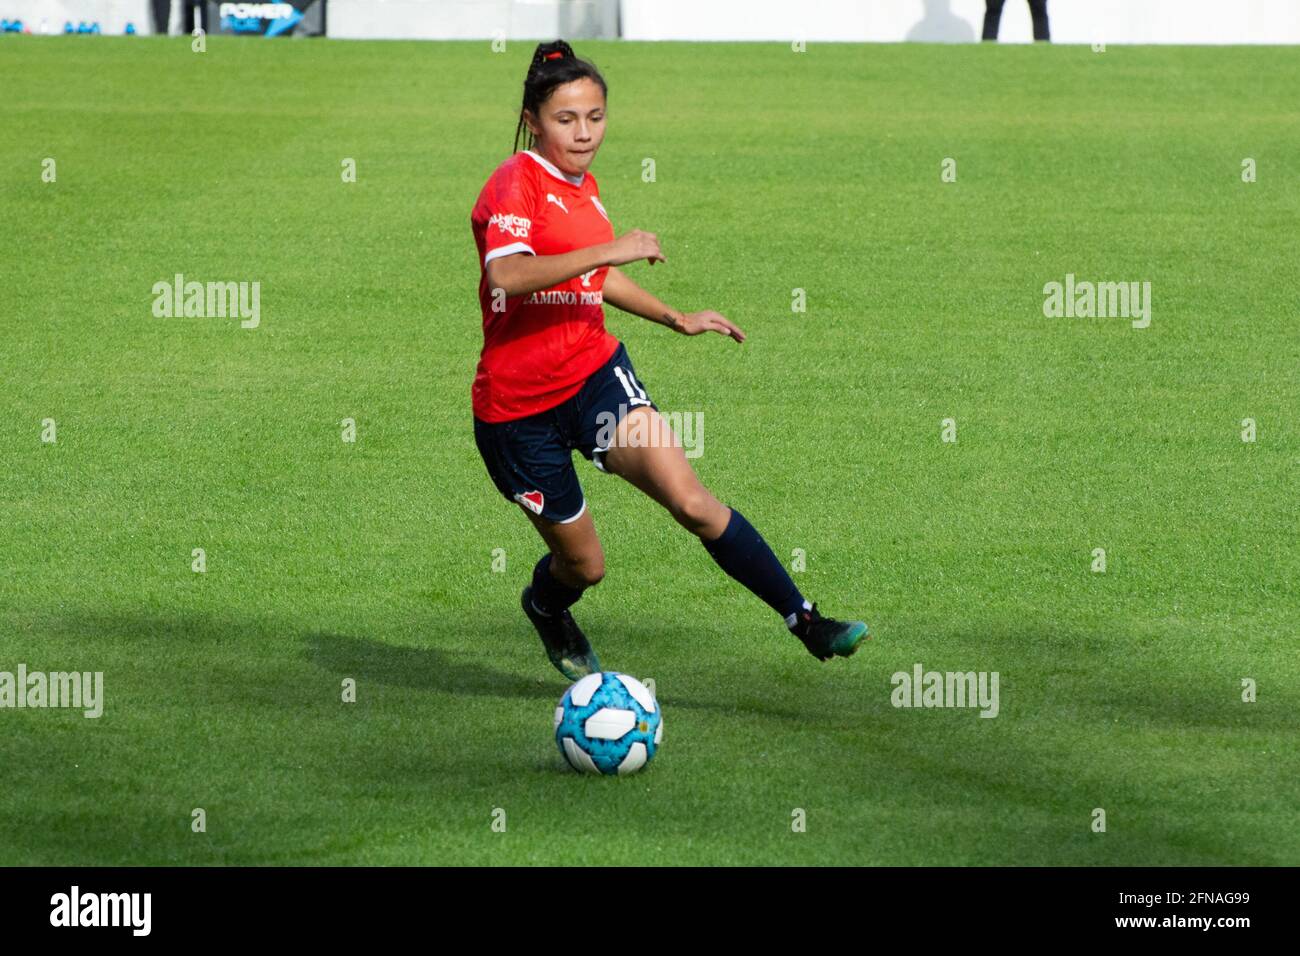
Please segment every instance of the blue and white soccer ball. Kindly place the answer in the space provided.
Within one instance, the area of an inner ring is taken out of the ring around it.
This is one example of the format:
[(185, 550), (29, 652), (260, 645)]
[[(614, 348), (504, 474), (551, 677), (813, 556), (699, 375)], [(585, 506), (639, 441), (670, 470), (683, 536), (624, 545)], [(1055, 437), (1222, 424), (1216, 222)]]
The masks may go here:
[(652, 694), (641, 682), (627, 675), (613, 672), (599, 672), (582, 677), (566, 691), (555, 711), (554, 721), (557, 745), (571, 767), (581, 772), (611, 775), (632, 773), (642, 768), (653, 758), (663, 734), (662, 712)]

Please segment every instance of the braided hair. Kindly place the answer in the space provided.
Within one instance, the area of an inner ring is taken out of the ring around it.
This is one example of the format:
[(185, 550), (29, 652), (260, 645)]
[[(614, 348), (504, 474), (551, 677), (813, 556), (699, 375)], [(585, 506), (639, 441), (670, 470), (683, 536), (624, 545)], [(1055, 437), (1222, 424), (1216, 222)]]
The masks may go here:
[(581, 78), (589, 78), (599, 85), (603, 94), (607, 95), (606, 83), (594, 64), (584, 59), (578, 58), (569, 44), (564, 39), (537, 45), (523, 85), (523, 99), (514, 142), (514, 152), (519, 152), (521, 137), (525, 149), (531, 149), (535, 143), (534, 136), (525, 123), (524, 112), (528, 111), (539, 118), (541, 107), (557, 87)]

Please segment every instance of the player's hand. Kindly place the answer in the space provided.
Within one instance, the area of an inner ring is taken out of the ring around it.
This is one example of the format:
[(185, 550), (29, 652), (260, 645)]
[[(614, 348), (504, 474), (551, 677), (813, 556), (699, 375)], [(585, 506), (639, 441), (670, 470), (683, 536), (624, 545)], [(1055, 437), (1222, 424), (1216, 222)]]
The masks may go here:
[(677, 331), (687, 335), (696, 335), (706, 331), (714, 331), (732, 338), (738, 343), (742, 343), (746, 338), (745, 334), (739, 327), (716, 311), (706, 310), (704, 311), (684, 314), (674, 325)]
[(612, 253), (607, 265), (615, 266), (646, 259), (653, 265), (656, 261), (665, 262), (665, 258), (662, 254), (656, 234), (638, 230), (632, 230), (610, 243)]

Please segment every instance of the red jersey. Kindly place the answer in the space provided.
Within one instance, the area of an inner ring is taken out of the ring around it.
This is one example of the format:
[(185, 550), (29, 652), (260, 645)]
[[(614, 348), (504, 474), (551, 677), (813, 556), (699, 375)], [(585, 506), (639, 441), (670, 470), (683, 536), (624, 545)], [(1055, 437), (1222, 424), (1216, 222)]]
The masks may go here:
[(577, 393), (586, 379), (612, 356), (619, 341), (604, 328), (603, 284), (608, 267), (601, 267), (544, 290), (502, 299), (495, 304), (487, 283), (486, 264), (496, 257), (513, 254), (556, 255), (613, 240), (614, 231), (599, 196), (596, 180), (588, 171), (579, 179), (571, 177), (532, 150), (515, 154), (494, 171), (479, 196), (470, 219), (480, 261), (479, 300), (483, 319), (484, 343), (472, 388), (473, 415), (490, 424), (521, 418), (555, 407)]

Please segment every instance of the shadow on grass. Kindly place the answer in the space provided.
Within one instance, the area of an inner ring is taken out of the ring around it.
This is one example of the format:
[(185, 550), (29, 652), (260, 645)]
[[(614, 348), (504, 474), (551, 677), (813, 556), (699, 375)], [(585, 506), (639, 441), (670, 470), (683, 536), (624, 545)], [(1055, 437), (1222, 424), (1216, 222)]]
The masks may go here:
[[(305, 637), (309, 656), (314, 663), (341, 676), (363, 677), (371, 681), (412, 688), (422, 688), (450, 694), (516, 697), (556, 701), (568, 684), (545, 660), (538, 641), (537, 658), (538, 675), (545, 673), (547, 678), (519, 676), (467, 658), (464, 652), (449, 652), (437, 646), (419, 648), (392, 645), (375, 639), (325, 632), (314, 632)], [(674, 693), (662, 696), (665, 706), (804, 721), (815, 715), (814, 711), (782, 707), (779, 703), (701, 698)]]
[(455, 694), (550, 699), (555, 696), (551, 687), (537, 679), (509, 673), (489, 666), (463, 652), (451, 652), (439, 647), (414, 647), (393, 645), (376, 639), (319, 631), (306, 634), (305, 643), (311, 662), (343, 677), (356, 677), (383, 684)]
[[(1268, 737), (1300, 733), (1300, 721), (1286, 694), (1253, 705), (1241, 701), (1240, 675), (1231, 657), (1207, 648), (1194, 657), (1176, 640), (1139, 640), (1112, 623), (1103, 629), (1039, 622), (929, 629), (925, 633), (883, 632), (849, 662), (805, 662), (807, 671), (739, 654), (726, 663), (726, 673), (711, 681), (697, 673), (658, 688), (665, 707), (739, 720), (766, 718), (788, 724), (792, 730), (851, 731), (864, 723), (912, 738), (921, 758), (954, 712), (931, 712), (926, 719), (890, 707), (890, 674), (919, 660), (935, 670), (1000, 670), (1001, 677), (1000, 727), (1044, 721), (1078, 727), (1102, 745), (1114, 730), (1174, 731), (1191, 743), (1214, 733), (1240, 734), (1241, 743), (1265, 747)], [(455, 696), (477, 696), (554, 704), (568, 685), (546, 662), (536, 636), (515, 619), (481, 621), (468, 630), (453, 615), (394, 630), (419, 635), (419, 647), (326, 628), (300, 628), (282, 617), (142, 609), (138, 612), (70, 610), (53, 612), (8, 636), (12, 649), (30, 641), (33, 653), (50, 639), (76, 643), (79, 654), (125, 653), (147, 671), (184, 670), (170, 687), (183, 696), (209, 694), (275, 710), (302, 696), (282, 690), (293, 669), (305, 663), (342, 677)], [(632, 630), (620, 635), (626, 646), (649, 645), (664, 638), (663, 629)], [(1254, 659), (1253, 677), (1269, 678), (1268, 664), (1286, 666), (1268, 656)]]
[[(1207, 648), (1193, 655), (1180, 641), (1139, 641), (1113, 623), (1102, 629), (1041, 622), (882, 632), (850, 661), (805, 662), (809, 671), (795, 680), (789, 667), (739, 654), (728, 661), (725, 679), (702, 682), (693, 674), (691, 689), (659, 687), (665, 705), (740, 717), (753, 716), (836, 725), (860, 721), (866, 712), (884, 720), (897, 713), (889, 706), (890, 674), (920, 660), (928, 670), (996, 670), (1001, 673), (1002, 709), (998, 722), (1057, 717), (1096, 727), (1123, 724), (1183, 730), (1193, 735), (1207, 730), (1300, 732), (1299, 711), (1283, 696), (1248, 705), (1241, 700), (1240, 678), (1247, 674), (1267, 680), (1285, 656), (1254, 653), (1249, 669)], [(64, 652), (46, 645), (50, 639), (76, 642), (79, 652), (98, 654), (120, 644), (145, 667), (215, 665), (204, 681), (237, 678), (255, 687), (258, 678), (242, 674), (241, 662), (257, 673), (275, 656), (287, 664), (304, 659), (336, 675), (450, 694), (557, 701), (567, 684), (547, 663), (536, 636), (514, 619), (480, 622), (470, 629), (441, 620), (416, 626), (425, 646), (400, 645), (369, 636), (287, 625), (282, 617), (245, 617), (190, 611), (92, 611), (76, 609), (52, 612), (9, 634), (5, 642), (14, 652), (30, 641), (29, 655)], [(629, 647), (663, 640), (662, 628), (622, 634)], [(505, 658), (517, 662), (521, 651), (528, 655), (527, 675), (488, 663)], [(880, 691), (863, 699), (864, 681)], [(919, 642), (926, 650), (908, 653)]]
[[(550, 665), (534, 632), (515, 619), (480, 621), (470, 628), (440, 620), (420, 623), (412, 630), (421, 635), (423, 646), (397, 644), (375, 637), (320, 628), (297, 628), (278, 616), (254, 617), (189, 610), (139, 612), (73, 609), (44, 614), (9, 640), (42, 646), (61, 641), (77, 644), (79, 653), (125, 653), (146, 670), (185, 667), (188, 678), (181, 682), (194, 690), (220, 688), (219, 694), (274, 703), (281, 694), (270, 660), (286, 664), (304, 660), (331, 673), (394, 686), (450, 694), (557, 701), (568, 684)], [(796, 695), (786, 700), (768, 693), (772, 682), (757, 663), (737, 661), (728, 681), (710, 683), (711, 693), (662, 693), (664, 705), (741, 717), (752, 716), (794, 721), (818, 719), (815, 705), (800, 706)], [(517, 661), (520, 650), (527, 649), (528, 674), (519, 674), (489, 662), (504, 658)], [(663, 632), (628, 632), (622, 636), (630, 644), (652, 644)]]
[[(764, 801), (792, 786), (827, 801), (850, 797), (898, 814), (906, 810), (967, 855), (984, 850), (976, 839), (958, 836), (960, 821), (985, 815), (1001, 838), (1021, 830), (1043, 845), (1024, 848), (1034, 862), (1056, 855), (1071, 862), (1276, 863), (1284, 851), (1225, 827), (1223, 813), (1242, 812), (1271, 820), (1295, 784), (1265, 773), (1274, 758), (1256, 754), (1249, 763), (1196, 739), (1208, 728), (1239, 730), (1243, 744), (1257, 742), (1248, 731), (1271, 733), (1296, 726), (1286, 709), (1242, 704), (1225, 657), (1188, 657), (1174, 640), (1139, 641), (1113, 627), (1103, 630), (1023, 622), (936, 630), (910, 635), (886, 630), (838, 673), (809, 661), (805, 673), (764, 658), (735, 657), (724, 680), (698, 672), (664, 699), (665, 707), (717, 715), (719, 783), (660, 774), (665, 781), (701, 797), (743, 789), (749, 779), (769, 781)], [(514, 622), (488, 620), (471, 630), (443, 621), (398, 622), (395, 633), (418, 635), (419, 647), (321, 627), (294, 626), (292, 617), (142, 610), (138, 613), (56, 610), (7, 637), (7, 646), (53, 644), (41, 654), (47, 661), (68, 655), (70, 646), (112, 665), (139, 661), (145, 686), (187, 673), (182, 697), (207, 694), (247, 711), (251, 701), (289, 722), (267, 724), (266, 738), (245, 737), (272, 756), (315, 692), (300, 680), (305, 669), (451, 695), (476, 695), (553, 703), (567, 685), (546, 663), (534, 636)], [(431, 758), (421, 742), (369, 737), (362, 724), (347, 746), (370, 756), (348, 763), (349, 780), (418, 789), (431, 773), (463, 774), (466, 787), (495, 773), (507, 778), (545, 749), (506, 750), (487, 766)], [(968, 712), (893, 709), (889, 703), (889, 674), (920, 658), (928, 669), (998, 669), (1003, 674), (1001, 715), (987, 722)], [(739, 737), (757, 733), (746, 717), (769, 716), (791, 724), (760, 731), (801, 749), (782, 752), (779, 764), (744, 763)], [(1128, 821), (1128, 840), (1096, 846), (1088, 840), (1087, 813), (1103, 804)], [(1115, 720), (1141, 731), (1186, 728), (1187, 737), (1176, 745), (1158, 737), (1107, 738)], [(682, 741), (683, 766), (714, 752), (707, 732)], [(96, 848), (96, 859), (139, 859), (115, 837)], [(50, 753), (52, 740), (43, 733), (19, 742), (33, 755)], [(322, 781), (333, 780), (338, 769), (330, 756), (308, 766)], [(1223, 791), (1221, 779), (1230, 770), (1247, 774), (1245, 790)], [(665, 632), (630, 629), (620, 636), (627, 642), (650, 642)], [(116, 741), (123, 759), (136, 759), (138, 740), (122, 737)], [(219, 759), (247, 768), (247, 755), (228, 750)], [(530, 764), (541, 779), (553, 775), (552, 760)], [(646, 820), (647, 838), (666, 827), (662, 820)], [(493, 635), (490, 648), (474, 643), (480, 634)], [(859, 838), (863, 853), (873, 845), (869, 835)]]

